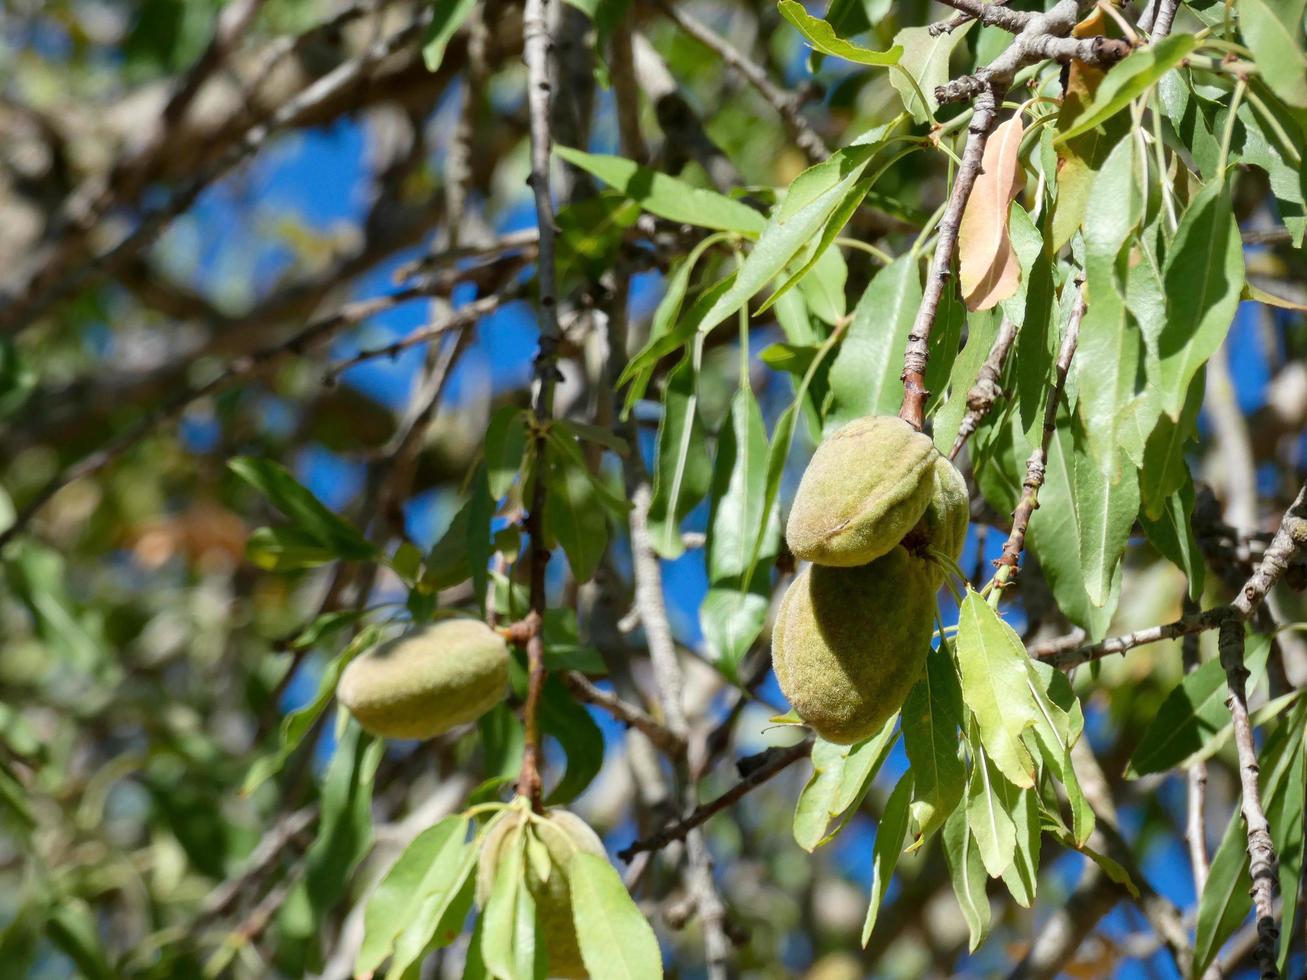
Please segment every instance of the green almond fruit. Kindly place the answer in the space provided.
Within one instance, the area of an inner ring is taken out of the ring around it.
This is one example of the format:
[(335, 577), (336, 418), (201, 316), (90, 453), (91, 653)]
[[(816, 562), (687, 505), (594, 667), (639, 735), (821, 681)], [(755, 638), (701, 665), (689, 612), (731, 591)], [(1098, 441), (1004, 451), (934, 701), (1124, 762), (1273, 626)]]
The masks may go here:
[[(941, 456), (934, 463), (932, 474), (932, 495), (922, 519), (904, 539), (903, 545), (919, 557), (926, 557), (929, 550), (941, 552), (954, 562), (959, 561), (969, 527), (970, 505), (965, 479), (950, 461)], [(944, 566), (936, 564), (936, 577), (941, 583), (948, 573)]]
[(903, 547), (897, 547), (876, 561), (852, 568), (809, 565), (791, 584), (780, 605), (773, 632), (772, 654), (777, 681), (798, 716), (821, 737), (837, 744), (851, 744), (875, 734), (902, 705), (919, 676), (931, 647), (937, 583), (933, 566), (910, 555)]
[(895, 416), (875, 416), (854, 420), (825, 438), (812, 457), (802, 477), (786, 526), (786, 540), (794, 556), (821, 565), (847, 567), (863, 565), (890, 552), (921, 521), (935, 491), (935, 462), (942, 458), (930, 438)]
[(415, 629), (356, 658), (344, 669), (337, 687), (337, 698), (369, 733), (392, 739), (427, 739), (477, 719), (505, 698), (508, 681), (508, 649), (502, 637), (477, 619), (452, 619)]

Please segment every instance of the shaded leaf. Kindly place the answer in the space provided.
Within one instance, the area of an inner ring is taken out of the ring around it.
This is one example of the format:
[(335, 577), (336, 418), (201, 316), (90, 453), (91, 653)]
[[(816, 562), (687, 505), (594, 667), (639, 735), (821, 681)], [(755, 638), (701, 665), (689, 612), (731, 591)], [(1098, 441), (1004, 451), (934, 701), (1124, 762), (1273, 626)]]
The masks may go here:
[(897, 45), (884, 52), (873, 51), (839, 37), (830, 23), (810, 15), (802, 5), (794, 0), (781, 0), (778, 6), (780, 12), (802, 35), (814, 49), (825, 54), (841, 58), (847, 61), (870, 66), (884, 66), (896, 63), (903, 54), (903, 48)]
[(899, 780), (886, 803), (877, 828), (873, 851), (872, 879), (868, 909), (864, 921), (861, 937), (861, 945), (865, 948), (873, 932), (876, 920), (894, 871), (903, 849), (903, 841), (908, 829), (908, 809), (912, 794), (912, 775), (908, 772)]

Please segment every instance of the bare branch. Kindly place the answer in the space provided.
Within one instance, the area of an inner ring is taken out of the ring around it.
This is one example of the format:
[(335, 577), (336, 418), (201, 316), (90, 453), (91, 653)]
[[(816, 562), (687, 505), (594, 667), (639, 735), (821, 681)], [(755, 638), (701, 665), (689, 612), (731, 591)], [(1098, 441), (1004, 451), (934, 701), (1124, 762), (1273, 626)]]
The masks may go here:
[(955, 459), (965, 443), (988, 414), (1003, 392), (999, 382), (1003, 368), (1017, 334), (1017, 326), (1006, 314), (1002, 320), (997, 337), (978, 374), (975, 382), (966, 394), (966, 411), (949, 455), (950, 460)]
[[(524, 15), (524, 58), (528, 70), (527, 97), (530, 119), (531, 167), (529, 182), (534, 194), (538, 233), (537, 279), (539, 295), (538, 318), (540, 333), (539, 346), (534, 365), (532, 413), (539, 423), (552, 417), (560, 332), (557, 314), (554, 212), (550, 188), (550, 161), (552, 142), (550, 113), (551, 91), (549, 64), (552, 44), (549, 31), (548, 0), (527, 0)], [(526, 647), (528, 662), (528, 692), (524, 709), (525, 744), (517, 792), (531, 800), (534, 810), (542, 810), (538, 708), (545, 677), (543, 619), (547, 607), (545, 568), (551, 554), (545, 540), (546, 428), (539, 424), (534, 433), (536, 477), (525, 526), (530, 540), (529, 620), (534, 625)]]
[(619, 721), (641, 732), (665, 755), (675, 758), (685, 753), (685, 739), (655, 719), (642, 709), (594, 685), (585, 675), (575, 671), (569, 671), (562, 678), (574, 695), (580, 699), (605, 710)]
[(687, 834), (704, 823), (715, 814), (732, 805), (748, 793), (769, 780), (795, 762), (810, 755), (812, 745), (811, 740), (806, 740), (784, 749), (772, 748), (761, 754), (764, 758), (742, 779), (730, 789), (649, 837), (637, 840), (616, 854), (626, 863), (639, 853), (658, 850), (677, 840), (684, 840)]

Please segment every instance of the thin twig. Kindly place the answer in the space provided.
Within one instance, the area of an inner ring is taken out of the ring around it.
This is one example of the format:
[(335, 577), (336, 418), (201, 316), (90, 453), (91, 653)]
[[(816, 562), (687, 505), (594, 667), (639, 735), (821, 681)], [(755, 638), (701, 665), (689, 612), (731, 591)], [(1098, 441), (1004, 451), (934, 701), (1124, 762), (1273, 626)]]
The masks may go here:
[[(975, 19), (971, 13), (959, 12), (947, 20), (934, 23), (930, 25), (929, 32), (932, 37), (938, 37), (945, 34), (950, 34), (955, 30), (962, 27)], [(989, 6), (1004, 7), (1010, 0), (991, 0)]]
[(956, 458), (966, 441), (975, 431), (1004, 392), (999, 383), (1004, 366), (1017, 334), (1017, 326), (1006, 314), (1002, 319), (998, 334), (990, 351), (980, 369), (975, 382), (966, 394), (966, 410), (949, 455), (950, 461)]
[[(1186, 774), (1187, 792), (1186, 838), (1191, 862), (1195, 893), (1201, 895), (1205, 886), (1209, 870), (1206, 836), (1205, 809), (1206, 805), (1207, 768), (1205, 761), (1199, 761), (1189, 767)], [(1197, 633), (1184, 636), (1182, 643), (1182, 657), (1186, 674), (1191, 673), (1199, 667), (1199, 646)], [(1186, 597), (1185, 612), (1190, 613), (1196, 610), (1193, 602)]]
[(494, 294), (469, 302), (442, 320), (422, 327), (388, 344), (362, 350), (355, 354), (335, 362), (326, 368), (323, 375), (323, 383), (334, 384), (344, 372), (358, 365), (377, 358), (395, 357), (403, 351), (442, 336), (452, 330), (465, 328), (516, 298), (516, 292), (509, 294)]
[(657, 0), (658, 8), (684, 32), (707, 47), (719, 56), (728, 68), (738, 73), (776, 110), (792, 140), (812, 163), (820, 162), (830, 156), (830, 149), (799, 111), (801, 99), (774, 84), (762, 68), (753, 62), (726, 40), (686, 11), (683, 5)]
[(1012, 529), (996, 562), (1000, 567), (995, 582), (997, 589), (1004, 587), (1017, 572), (1030, 520), (1038, 504), (1038, 493), (1044, 481), (1049, 450), (1056, 427), (1058, 411), (1069, 367), (1077, 345), (1079, 330), (1086, 308), (1082, 283), (1076, 283), (1077, 294), (1072, 312), (1064, 332), (1055, 370), (1055, 380), (1046, 402), (1041, 443), (1032, 451), (1027, 463), (1022, 495), (1013, 514)]
[(628, 862), (639, 853), (658, 850), (678, 840), (683, 840), (690, 831), (700, 826), (715, 814), (732, 805), (754, 789), (766, 782), (792, 764), (810, 754), (813, 743), (808, 740), (783, 749), (774, 748), (764, 751), (765, 759), (730, 789), (649, 837), (637, 840), (616, 854), (622, 861)]
[[(555, 274), (555, 227), (549, 175), (551, 148), (549, 63), (551, 51), (547, 0), (526, 0), (523, 23), (525, 60), (528, 72), (527, 97), (530, 120), (531, 170), (529, 180), (534, 196), (539, 237), (537, 262), (539, 346), (533, 367), (532, 413), (537, 422), (547, 421), (552, 415), (560, 333), (557, 315), (557, 290)], [(534, 436), (534, 461), (536, 476), (525, 525), (530, 541), (529, 619), (534, 626), (526, 647), (528, 663), (528, 691), (524, 709), (525, 744), (517, 792), (528, 798), (537, 811), (542, 809), (538, 709), (545, 676), (544, 660), (543, 619), (547, 607), (545, 568), (551, 554), (545, 539), (546, 427), (537, 424)]]
[(685, 748), (685, 739), (655, 719), (642, 709), (624, 700), (615, 694), (600, 689), (582, 674), (576, 671), (570, 671), (562, 677), (568, 687), (577, 698), (603, 709), (619, 721), (641, 732), (662, 752), (672, 759), (684, 754)]
[(990, 86), (976, 96), (967, 140), (946, 208), (939, 224), (938, 237), (930, 271), (904, 353), (904, 367), (901, 377), (904, 393), (900, 416), (919, 431), (924, 426), (924, 411), (929, 392), (925, 387), (925, 376), (929, 353), (929, 342), (944, 290), (952, 281), (952, 264), (963, 212), (981, 167), (986, 142), (996, 122), (997, 92)]

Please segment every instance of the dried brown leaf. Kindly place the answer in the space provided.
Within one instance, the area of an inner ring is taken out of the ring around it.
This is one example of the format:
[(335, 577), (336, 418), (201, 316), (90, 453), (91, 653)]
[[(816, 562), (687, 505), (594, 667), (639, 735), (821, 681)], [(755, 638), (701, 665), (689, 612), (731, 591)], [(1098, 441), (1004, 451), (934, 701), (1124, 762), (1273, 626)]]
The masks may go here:
[(982, 161), (982, 171), (976, 180), (961, 221), (958, 245), (961, 289), (968, 309), (973, 311), (989, 309), (1016, 292), (1019, 284), (1020, 270), (1017, 257), (1011, 246), (1008, 226), (1011, 203), (1024, 185), (1024, 173), (1018, 157), (1024, 127), (1019, 113), (998, 126), (988, 139)]

